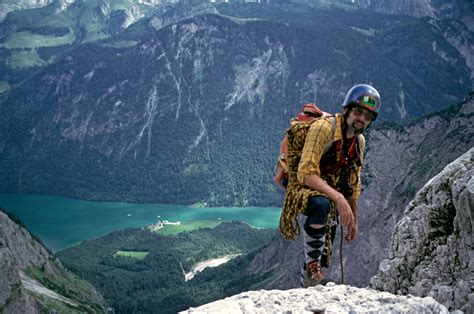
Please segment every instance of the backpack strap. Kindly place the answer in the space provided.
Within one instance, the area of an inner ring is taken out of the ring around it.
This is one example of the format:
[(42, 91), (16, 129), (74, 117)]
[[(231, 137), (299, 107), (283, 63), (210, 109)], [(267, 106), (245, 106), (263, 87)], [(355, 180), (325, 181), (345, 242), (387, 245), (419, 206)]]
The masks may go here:
[(332, 125), (329, 142), (328, 142), (324, 148), (323, 153), (323, 155), (328, 152), (334, 142), (334, 135), (336, 127), (336, 120), (335, 116), (332, 116), (327, 119), (331, 122)]

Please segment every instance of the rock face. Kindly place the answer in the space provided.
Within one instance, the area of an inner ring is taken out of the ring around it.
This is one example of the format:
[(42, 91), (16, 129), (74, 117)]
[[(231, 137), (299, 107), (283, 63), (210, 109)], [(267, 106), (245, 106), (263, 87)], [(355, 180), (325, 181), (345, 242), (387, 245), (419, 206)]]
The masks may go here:
[(474, 294), (472, 290), (474, 283), (474, 248), (472, 231), (474, 207), (474, 147), (467, 152), (428, 182), (417, 194), (405, 210), (405, 216), (396, 224), (389, 250), (389, 257), (380, 264), (379, 274), (371, 279), (371, 285), (375, 288), (394, 293), (404, 294), (408, 293), (418, 296), (431, 296), (451, 310), (458, 309), (471, 314), (474, 310)]
[[(71, 311), (85, 311), (106, 312), (105, 302), (90, 284), (75, 277), (64, 268), (59, 261), (24, 228), (10, 219), (4, 212), (0, 210), (0, 313), (36, 313), (46, 310), (59, 310), (67, 308)], [(55, 287), (50, 289), (46, 288), (42, 284)], [(47, 296), (53, 294), (54, 300)], [(58, 302), (58, 298), (67, 302)], [(31, 293), (33, 289), (35, 294)]]
[[(21, 280), (19, 270), (23, 270), (30, 266), (39, 267), (46, 265), (50, 265), (50, 261), (48, 260), (49, 252), (35, 240), (31, 236), (27, 231), (11, 221), (6, 214), (0, 211), (0, 276), (3, 280), (0, 280), (0, 309), (9, 312), (20, 312), (23, 308), (27, 314), (35, 312), (38, 308), (34, 300), (23, 286)], [(50, 266), (46, 267), (51, 270)]]
[(364, 312), (387, 313), (449, 313), (445, 307), (429, 297), (423, 298), (408, 296), (396, 296), (390, 293), (341, 285), (328, 284), (327, 286), (319, 286), (306, 289), (296, 289), (285, 291), (269, 290), (251, 291), (242, 293), (225, 299), (217, 301), (196, 308), (192, 308), (180, 313), (218, 313), (222, 312), (231, 313), (355, 313)]

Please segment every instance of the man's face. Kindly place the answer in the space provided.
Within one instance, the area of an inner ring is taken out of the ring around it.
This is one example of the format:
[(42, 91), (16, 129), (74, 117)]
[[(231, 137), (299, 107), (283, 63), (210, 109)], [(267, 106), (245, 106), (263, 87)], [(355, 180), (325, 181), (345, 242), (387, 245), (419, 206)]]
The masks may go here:
[(366, 109), (361, 107), (355, 107), (351, 109), (351, 110), (347, 120), (348, 125), (354, 129), (356, 131), (362, 131), (369, 126), (369, 125), (372, 121), (374, 117), (373, 113)]

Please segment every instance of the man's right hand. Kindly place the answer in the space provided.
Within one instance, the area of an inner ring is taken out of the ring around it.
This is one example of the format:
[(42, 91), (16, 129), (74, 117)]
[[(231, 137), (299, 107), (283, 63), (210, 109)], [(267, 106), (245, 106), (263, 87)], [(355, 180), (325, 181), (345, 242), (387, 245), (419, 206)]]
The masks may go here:
[(317, 175), (310, 175), (304, 181), (305, 185), (315, 190), (325, 194), (332, 200), (336, 202), (336, 205), (338, 209), (339, 216), (339, 220), (342, 225), (348, 225), (349, 223), (354, 221), (354, 216), (351, 208), (348, 202), (342, 194), (328, 185), (324, 180)]
[(339, 220), (342, 225), (349, 225), (349, 223), (353, 223), (354, 222), (354, 218), (351, 207), (350, 206), (348, 202), (344, 197), (342, 193), (337, 199), (336, 203), (337, 205), (339, 216)]

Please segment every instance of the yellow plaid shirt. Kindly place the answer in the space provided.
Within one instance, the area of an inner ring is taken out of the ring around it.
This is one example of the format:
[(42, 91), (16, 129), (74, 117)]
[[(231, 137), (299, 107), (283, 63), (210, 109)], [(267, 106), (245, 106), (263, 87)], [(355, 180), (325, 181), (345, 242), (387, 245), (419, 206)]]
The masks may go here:
[[(342, 127), (343, 119), (342, 115), (337, 114), (335, 118), (336, 122), (333, 139), (331, 139), (331, 135), (333, 126), (329, 119), (318, 119), (312, 124), (307, 134), (298, 169), (297, 177), (300, 184), (304, 184), (305, 179), (309, 176), (314, 174), (319, 176), (327, 182), (331, 187), (335, 188), (340, 179), (340, 171), (335, 174), (321, 173), (319, 166), (321, 158), (324, 152), (325, 147), (330, 143), (334, 143), (343, 139)], [(357, 200), (360, 196), (361, 192), (361, 186), (360, 173), (362, 167), (357, 166), (355, 172), (351, 172), (350, 182), (353, 188), (353, 192), (351, 199)], [(359, 144), (361, 159), (361, 163), (364, 155), (365, 139), (363, 135), (359, 135)], [(338, 152), (337, 157), (337, 163), (343, 158), (342, 152)], [(324, 195), (322, 192), (320, 195)]]

